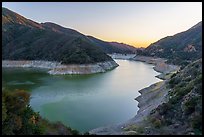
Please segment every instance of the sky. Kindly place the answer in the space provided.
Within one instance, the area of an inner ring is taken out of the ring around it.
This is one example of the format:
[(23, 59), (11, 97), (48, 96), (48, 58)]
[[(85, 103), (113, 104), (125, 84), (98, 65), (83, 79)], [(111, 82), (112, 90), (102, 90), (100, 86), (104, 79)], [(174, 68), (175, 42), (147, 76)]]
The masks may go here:
[(52, 22), (60, 25), (67, 28), (71, 28), (76, 30), (86, 35), (90, 35), (105, 41), (115, 41), (123, 43), (129, 44), (136, 47), (146, 47), (164, 37), (173, 35), (186, 30), (193, 26), (202, 20), (202, 2), (3, 2), (2, 6), (7, 8), (27, 18), (39, 23), (46, 22)]

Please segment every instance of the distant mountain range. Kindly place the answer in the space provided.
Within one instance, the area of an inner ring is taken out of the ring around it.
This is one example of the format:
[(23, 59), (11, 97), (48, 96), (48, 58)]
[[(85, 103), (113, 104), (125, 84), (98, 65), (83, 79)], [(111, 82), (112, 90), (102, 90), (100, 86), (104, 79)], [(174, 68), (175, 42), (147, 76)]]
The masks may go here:
[(134, 53), (147, 56), (159, 57), (168, 59), (168, 63), (180, 65), (185, 65), (202, 57), (202, 21), (197, 24), (189, 29), (183, 32), (170, 36), (161, 39), (156, 42), (151, 44), (145, 49), (140, 48), (136, 48), (132, 46), (126, 44), (115, 42), (109, 42), (101, 40), (92, 36), (87, 36), (75, 30), (63, 27), (59, 25), (50, 22), (42, 23), (38, 23), (24, 17), (12, 11), (2, 7), (2, 60), (38, 60), (59, 61), (65, 64), (82, 64), (100, 62), (112, 60), (107, 54), (116, 53), (120, 53), (125, 54), (130, 53)]
[(2, 60), (37, 60), (58, 61), (64, 64), (82, 64), (100, 62), (113, 60), (105, 53), (135, 53), (136, 48), (127, 45), (121, 46), (113, 45), (108, 42), (103, 41), (90, 36), (86, 36), (73, 29), (65, 28), (59, 25), (50, 22), (42, 23), (38, 23), (24, 17), (6, 8), (2, 8)]
[(137, 48), (136, 48), (130, 45), (128, 45), (123, 43), (113, 42), (109, 42), (98, 39), (92, 36), (87, 36), (91, 41), (101, 48), (107, 53), (111, 54), (112, 53), (123, 53), (121, 54), (128, 53), (138, 53), (136, 52), (141, 49)]
[(181, 65), (185, 65), (202, 57), (202, 21), (197, 24), (189, 29), (183, 32), (176, 34), (172, 36), (168, 36), (164, 38), (163, 38), (156, 42), (151, 44), (141, 53), (142, 55), (158, 57), (167, 58), (169, 63), (171, 63)]

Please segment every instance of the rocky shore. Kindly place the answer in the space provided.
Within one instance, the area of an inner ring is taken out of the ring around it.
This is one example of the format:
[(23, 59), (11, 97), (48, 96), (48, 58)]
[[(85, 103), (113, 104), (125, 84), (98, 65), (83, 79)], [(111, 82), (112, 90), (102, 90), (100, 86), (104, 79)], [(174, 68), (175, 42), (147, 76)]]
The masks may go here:
[(138, 91), (141, 95), (135, 98), (135, 100), (139, 102), (138, 104), (139, 110), (136, 115), (136, 116), (129, 120), (123, 123), (101, 127), (89, 131), (90, 134), (105, 135), (130, 135), (141, 134), (134, 131), (131, 131), (131, 128), (135, 128), (139, 125), (144, 124), (144, 121), (153, 109), (157, 108), (159, 105), (167, 101), (168, 101), (168, 94), (169, 90), (166, 86), (166, 80), (174, 73), (178, 71), (179, 71), (180, 67), (175, 65), (165, 64), (166, 60), (161, 58), (157, 58), (142, 56), (135, 56), (131, 58), (129, 58), (129, 60), (140, 61), (155, 65), (154, 66), (154, 70), (159, 72), (163, 74), (161, 74), (156, 77), (163, 79), (163, 81), (159, 82), (158, 82)]
[(136, 115), (136, 116), (127, 121), (126, 122), (114, 125), (109, 125), (104, 127), (100, 127), (89, 131), (90, 134), (105, 135), (120, 135), (139, 134), (134, 131), (129, 130), (136, 125), (138, 126), (142, 124), (143, 124), (143, 120), (145, 120), (152, 110), (159, 106), (161, 104), (167, 101), (168, 100), (168, 96), (167, 95), (169, 90), (166, 87), (165, 81), (161, 81), (151, 85), (150, 86), (140, 90), (139, 93), (141, 93), (141, 95), (134, 99), (136, 100), (140, 103), (138, 103), (139, 110)]
[(166, 63), (167, 60), (162, 58), (158, 58), (145, 56), (142, 56), (134, 54), (123, 54), (116, 53), (112, 54), (107, 54), (114, 59), (118, 59), (131, 60), (144, 62), (149, 64), (153, 64), (154, 65), (153, 69), (158, 72), (162, 73), (161, 76), (156, 76), (159, 78), (164, 79), (164, 75), (171, 73), (173, 73), (179, 70), (180, 68), (180, 66), (169, 64)]
[(129, 60), (140, 61), (145, 62), (149, 64), (153, 64), (154, 65), (153, 69), (156, 71), (162, 73), (159, 75), (155, 77), (157, 77), (163, 80), (168, 79), (171, 74), (176, 72), (180, 70), (180, 66), (169, 64), (166, 63), (167, 60), (162, 58), (149, 57), (145, 56), (136, 56), (132, 58)]
[(146, 62), (146, 63), (155, 65), (153, 68), (155, 71), (166, 74), (174, 72), (179, 70), (180, 68), (180, 66), (169, 64), (164, 63), (168, 60), (161, 58), (148, 57), (144, 56), (135, 56), (135, 57), (130, 60), (132, 60)]
[(118, 66), (118, 65), (115, 61), (111, 61), (101, 62), (93, 64), (74, 64), (66, 65), (59, 63), (61, 62), (47, 61), (35, 61), (37, 60), (29, 61), (19, 61), (7, 60), (3, 60), (2, 63), (2, 67), (26, 67), (43, 68), (48, 69), (48, 73), (53, 75), (60, 74), (91, 74), (96, 73), (105, 72), (114, 68)]

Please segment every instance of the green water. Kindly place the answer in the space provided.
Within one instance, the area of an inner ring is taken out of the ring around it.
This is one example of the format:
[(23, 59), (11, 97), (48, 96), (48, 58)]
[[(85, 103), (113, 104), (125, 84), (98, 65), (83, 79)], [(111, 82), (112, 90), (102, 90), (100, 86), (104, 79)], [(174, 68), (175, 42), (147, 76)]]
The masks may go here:
[(138, 110), (137, 106), (138, 102), (133, 99), (140, 95), (137, 91), (152, 84), (159, 81), (155, 76), (159, 74), (153, 70), (153, 66), (142, 62), (122, 60), (115, 60), (120, 66), (112, 70), (105, 73), (86, 75), (48, 75), (45, 70), (18, 68), (2, 68), (2, 78), (5, 85), (11, 89), (27, 89), (31, 94), (30, 104), (34, 110), (40, 112), (41, 116), (50, 120), (51, 121), (60, 121), (66, 125), (67, 125), (82, 132), (88, 131), (94, 128), (107, 125), (124, 122), (129, 119), (135, 116)]

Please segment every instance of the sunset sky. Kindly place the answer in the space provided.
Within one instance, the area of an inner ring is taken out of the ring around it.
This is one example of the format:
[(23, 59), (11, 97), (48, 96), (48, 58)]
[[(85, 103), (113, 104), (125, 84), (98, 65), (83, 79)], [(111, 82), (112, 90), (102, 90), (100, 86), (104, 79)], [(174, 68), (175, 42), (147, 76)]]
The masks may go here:
[(2, 6), (20, 14), (25, 17), (40, 23), (43, 22), (51, 22), (56, 23), (64, 27), (71, 28), (76, 30), (86, 35), (91, 35), (97, 38), (107, 41), (114, 41), (121, 42), (132, 45), (136, 47), (146, 47), (150, 44), (164, 37), (169, 36), (188, 29), (194, 25), (202, 20), (202, 2), (116, 2), (72, 2), (3, 2)]

